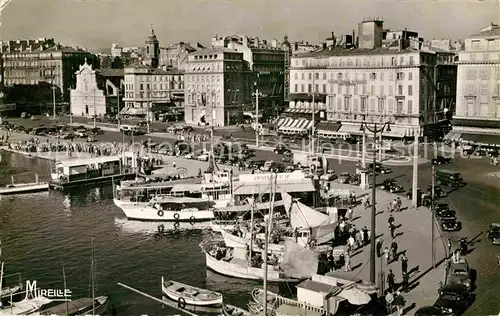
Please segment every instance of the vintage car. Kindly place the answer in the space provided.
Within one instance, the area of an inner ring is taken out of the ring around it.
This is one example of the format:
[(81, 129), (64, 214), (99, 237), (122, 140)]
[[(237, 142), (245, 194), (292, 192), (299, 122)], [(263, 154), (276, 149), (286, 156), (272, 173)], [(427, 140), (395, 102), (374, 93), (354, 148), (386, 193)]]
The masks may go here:
[(446, 285), (454, 284), (461, 284), (465, 286), (469, 291), (472, 287), (471, 274), (470, 269), (467, 262), (464, 257), (460, 260), (456, 262), (452, 260), (450, 264), (447, 276), (447, 280)]
[[(435, 185), (434, 187), (434, 191), (435, 199), (438, 199), (442, 197), (446, 197), (447, 195), (447, 194), (446, 190), (442, 187), (438, 185)], [(427, 192), (428, 194), (432, 196), (432, 185), (429, 185)]]
[(370, 175), (373, 171), (375, 168), (375, 172), (378, 173), (385, 174), (393, 172), (391, 171), (393, 170), (389, 167), (377, 162), (378, 163), (372, 164), (374, 163), (369, 164), (367, 168)]
[(452, 163), (452, 159), (451, 158), (447, 158), (442, 156), (437, 156), (431, 160), (431, 162), (433, 165), (437, 165), (446, 164)]
[(337, 181), (342, 184), (346, 184), (350, 183), (351, 175), (347, 172), (343, 172), (338, 176)]
[(435, 215), (438, 220), (440, 220), (444, 218), (452, 218), (456, 219), (456, 213), (454, 210), (448, 209), (442, 209), (440, 210), (435, 210)]
[(489, 225), (489, 228), (487, 232), (487, 236), (493, 245), (500, 245), (500, 223), (493, 223)]
[(391, 179), (386, 179), (388, 180), (384, 180), (382, 184), (382, 189), (390, 192), (393, 193), (403, 192), (404, 190), (402, 186), (395, 180)]
[(455, 216), (451, 217), (443, 217), (439, 219), (441, 228), (444, 231), (456, 231), (460, 230), (461, 226), (461, 225), (459, 221), (458, 222)]
[(439, 315), (460, 315), (465, 312), (472, 303), (474, 301), (474, 297), (467, 287), (462, 284), (449, 284), (439, 289), (439, 296), (433, 305), (434, 307), (439, 308), (443, 313)]
[(322, 180), (327, 181), (332, 181), (338, 178), (338, 176), (334, 170), (329, 170), (319, 178)]

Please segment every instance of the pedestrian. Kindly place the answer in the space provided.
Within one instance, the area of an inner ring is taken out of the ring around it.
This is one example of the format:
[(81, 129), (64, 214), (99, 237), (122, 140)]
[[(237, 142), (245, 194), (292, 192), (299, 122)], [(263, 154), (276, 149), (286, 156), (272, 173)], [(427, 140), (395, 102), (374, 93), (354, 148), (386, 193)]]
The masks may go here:
[(382, 253), (382, 246), (383, 242), (381, 238), (378, 238), (376, 241), (376, 249), (377, 257), (381, 257)]
[(394, 289), (395, 283), (395, 276), (391, 268), (387, 276), (388, 290), (389, 292), (393, 292), (395, 288)]
[(172, 167), (175, 168), (176, 168), (176, 163), (174, 160), (172, 163)]
[(353, 270), (352, 269), (350, 263), (350, 256), (351, 255), (347, 254), (345, 256), (345, 272), (349, 272)]
[(389, 263), (389, 255), (390, 253), (388, 247), (385, 247), (384, 250), (384, 254), (386, 265), (390, 264)]
[(397, 236), (395, 234), (396, 226), (394, 224), (390, 224), (391, 239), (392, 237), (393, 239)]
[(357, 247), (358, 248), (360, 248), (363, 244), (363, 240), (361, 232), (358, 230), (355, 231), (355, 236)]
[(333, 251), (330, 251), (328, 257), (328, 263), (329, 271), (333, 271), (335, 268), (335, 260), (333, 255)]
[(352, 236), (352, 234), (348, 239), (348, 244), (350, 249), (353, 250), (354, 248), (355, 240)]
[(395, 221), (395, 220), (392, 214), (391, 214), (388, 219), (388, 221), (389, 225), (393, 225)]
[(353, 217), (353, 210), (350, 208), (348, 208), (347, 213), (349, 221), (352, 221)]
[(448, 252), (448, 256), (451, 256), (452, 252), (452, 245), (451, 240), (452, 239), (448, 238), (448, 244), (447, 242)]
[(369, 241), (368, 230), (366, 226), (363, 229), (363, 239), (365, 244), (367, 244)]
[(367, 196), (366, 201), (365, 199), (364, 206), (365, 208), (369, 208), (370, 206), (370, 196)]
[(397, 261), (398, 259), (398, 245), (396, 241), (394, 239), (392, 243), (391, 242), (392, 257), (393, 261)]
[(407, 258), (405, 253), (403, 253), (400, 260), (401, 261), (401, 265), (402, 275), (404, 278), (404, 275), (408, 273), (408, 258)]

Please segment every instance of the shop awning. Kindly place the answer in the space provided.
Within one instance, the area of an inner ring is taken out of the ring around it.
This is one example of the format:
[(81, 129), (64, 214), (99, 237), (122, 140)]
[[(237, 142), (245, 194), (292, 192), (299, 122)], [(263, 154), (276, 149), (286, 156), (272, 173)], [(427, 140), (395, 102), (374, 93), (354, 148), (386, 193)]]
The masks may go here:
[(317, 125), (316, 130), (319, 131), (330, 131), (337, 132), (341, 128), (341, 124), (337, 123), (323, 122), (321, 122)]
[(338, 132), (347, 133), (358, 135), (362, 135), (363, 132), (360, 130), (361, 126), (361, 124), (342, 124), (342, 125), (338, 131)]
[(276, 123), (276, 127), (278, 128), (283, 127), (290, 127), (302, 129), (310, 129), (312, 126), (312, 120), (304, 119), (284, 118), (279, 118)]
[[(307, 109), (293, 108), (289, 108), (285, 110), (284, 113), (299, 114), (312, 114), (313, 112), (313, 110), (311, 109)], [(317, 110), (314, 112), (317, 114), (321, 111)]]
[[(289, 99), (292, 101), (303, 101), (312, 102), (312, 95), (307, 93), (293, 93), (289, 95)], [(322, 102), (322, 103), (326, 102), (326, 95), (324, 94), (316, 94), (315, 97), (315, 102)]]
[[(315, 190), (314, 186), (312, 181), (302, 181), (298, 182), (283, 184), (277, 184), (274, 192), (280, 192), (282, 191), (290, 193), (297, 192), (314, 192)], [(250, 195), (257, 194), (270, 193), (270, 184), (246, 184), (238, 187), (235, 187), (234, 192), (235, 195)]]
[(461, 139), (465, 142), (470, 142), (478, 145), (489, 146), (500, 146), (500, 135), (483, 134), (479, 134), (463, 133)]
[(462, 136), (462, 132), (454, 131), (452, 130), (445, 135), (444, 139), (446, 140), (455, 141), (459, 140)]
[(145, 108), (141, 108), (127, 107), (129, 108), (124, 108), (121, 112), (121, 114), (136, 115), (146, 115), (146, 110)]
[(382, 134), (383, 137), (402, 138), (407, 136), (407, 129), (408, 128), (399, 126), (391, 125), (390, 127), (390, 131), (383, 131)]

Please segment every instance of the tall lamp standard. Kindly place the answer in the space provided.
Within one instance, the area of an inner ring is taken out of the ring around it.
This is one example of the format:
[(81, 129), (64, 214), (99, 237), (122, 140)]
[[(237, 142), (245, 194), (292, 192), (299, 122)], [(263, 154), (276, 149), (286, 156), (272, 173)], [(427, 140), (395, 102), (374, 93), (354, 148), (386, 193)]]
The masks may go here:
[[(373, 163), (372, 170), (373, 174), (372, 183), (372, 195), (371, 224), (370, 257), (370, 279), (371, 283), (375, 284), (376, 280), (376, 245), (375, 241), (376, 237), (376, 179), (376, 155), (374, 152), (373, 159)], [(372, 133), (375, 140), (378, 133), (381, 133), (385, 130), (390, 132), (390, 123), (388, 122), (382, 124), (381, 126), (376, 123), (372, 125), (374, 127), (370, 127), (366, 122), (362, 122), (361, 127), (361, 131), (365, 132), (365, 129)]]
[(254, 82), (255, 92), (253, 93), (253, 97), (254, 95), (256, 99), (256, 110), (255, 123), (256, 143), (256, 147), (259, 147), (259, 136), (260, 132), (259, 121), (259, 97), (262, 97), (263, 95), (264, 94), (260, 93), (258, 88), (257, 81)]

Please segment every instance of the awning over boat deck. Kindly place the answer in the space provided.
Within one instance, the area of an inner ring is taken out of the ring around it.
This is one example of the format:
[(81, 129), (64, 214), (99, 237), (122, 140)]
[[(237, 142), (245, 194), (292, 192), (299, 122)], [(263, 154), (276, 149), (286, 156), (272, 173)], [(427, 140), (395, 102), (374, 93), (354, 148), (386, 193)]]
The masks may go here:
[(363, 132), (360, 130), (361, 126), (361, 124), (342, 124), (342, 125), (338, 131), (338, 132), (347, 133), (358, 135), (362, 135)]
[(452, 130), (445, 135), (444, 139), (446, 140), (455, 141), (459, 140), (462, 136), (462, 132), (454, 131)]
[(394, 125), (391, 124), (390, 127), (390, 131), (387, 131), (387, 127), (382, 133), (382, 136), (385, 137), (402, 138), (407, 136), (407, 128), (405, 127)]
[(479, 134), (465, 133), (461, 135), (461, 137), (464, 142), (470, 142), (478, 145), (491, 146), (500, 146), (500, 136), (498, 135), (484, 134)]
[[(270, 193), (270, 183), (263, 184), (253, 183), (251, 184), (241, 184), (234, 189), (234, 195), (252, 195), (259, 194)], [(315, 190), (314, 186), (312, 181), (300, 181), (302, 182), (297, 182), (282, 184), (277, 184), (275, 191), (279, 192), (283, 191), (288, 193), (301, 192), (314, 192)]]
[[(245, 204), (244, 205), (230, 206), (223, 208), (218, 209), (215, 211), (220, 212), (248, 212), (252, 210), (252, 209), (257, 211), (260, 210), (264, 210), (269, 209), (270, 204), (268, 203), (255, 203), (255, 205)], [(275, 207), (282, 206), (284, 205), (284, 201), (280, 200), (281, 201), (276, 201), (274, 204)]]
[(183, 184), (178, 184), (173, 186), (171, 190), (172, 193), (179, 192), (193, 192), (210, 191), (210, 190), (222, 188), (229, 185), (226, 183), (197, 183), (199, 184), (193, 183), (181, 183)]
[(281, 117), (276, 122), (276, 126), (277, 128), (284, 127), (290, 127), (302, 129), (310, 129), (312, 126), (312, 120), (304, 119), (297, 119)]
[(321, 122), (317, 125), (316, 129), (319, 133), (321, 131), (326, 131), (331, 132), (329, 131), (338, 132), (341, 127), (341, 124), (335, 123), (325, 122)]

